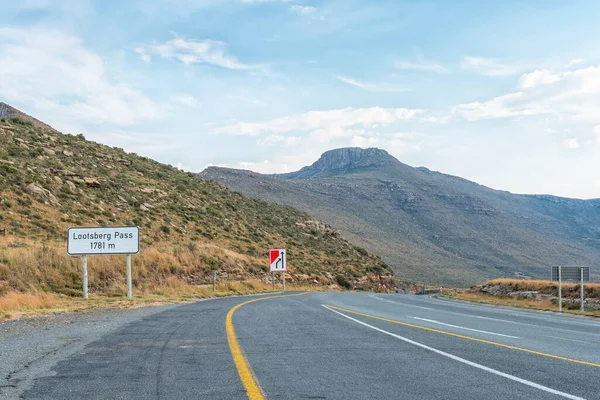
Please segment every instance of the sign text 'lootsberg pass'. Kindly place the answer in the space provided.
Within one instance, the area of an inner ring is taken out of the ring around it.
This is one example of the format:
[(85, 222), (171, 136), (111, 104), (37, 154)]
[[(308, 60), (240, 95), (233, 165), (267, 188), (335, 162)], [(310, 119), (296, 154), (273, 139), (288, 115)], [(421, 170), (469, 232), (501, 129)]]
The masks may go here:
[(139, 253), (139, 227), (135, 226), (128, 226), (126, 227), (101, 227), (79, 228), (70, 228), (68, 231), (68, 247), (67, 251), (69, 255), (115, 254), (135, 254)]

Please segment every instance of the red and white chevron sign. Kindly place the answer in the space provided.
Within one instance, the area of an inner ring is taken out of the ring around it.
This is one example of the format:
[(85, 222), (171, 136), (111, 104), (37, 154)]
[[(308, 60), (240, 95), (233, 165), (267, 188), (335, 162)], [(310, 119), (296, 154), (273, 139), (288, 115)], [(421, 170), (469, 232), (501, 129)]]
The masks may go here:
[(270, 252), (270, 272), (287, 271), (286, 258), (286, 249), (271, 249)]

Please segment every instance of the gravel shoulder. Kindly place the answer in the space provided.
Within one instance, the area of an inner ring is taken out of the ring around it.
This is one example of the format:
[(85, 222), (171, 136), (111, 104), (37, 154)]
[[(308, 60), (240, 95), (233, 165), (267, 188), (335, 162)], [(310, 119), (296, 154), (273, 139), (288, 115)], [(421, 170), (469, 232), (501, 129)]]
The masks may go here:
[(130, 309), (96, 309), (86, 312), (51, 315), (33, 318), (0, 322), (0, 382), (0, 399), (16, 399), (21, 398), (21, 394), (27, 390), (36, 378), (52, 374), (51, 369), (56, 363), (81, 350), (88, 344), (124, 326), (154, 314), (176, 307), (178, 305), (161, 305)]

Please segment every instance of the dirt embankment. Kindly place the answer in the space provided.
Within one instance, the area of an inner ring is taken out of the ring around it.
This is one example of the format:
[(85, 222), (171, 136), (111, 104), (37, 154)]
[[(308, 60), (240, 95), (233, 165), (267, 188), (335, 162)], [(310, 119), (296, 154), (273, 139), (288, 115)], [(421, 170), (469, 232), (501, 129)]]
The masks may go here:
[[(556, 309), (558, 302), (558, 282), (535, 280), (497, 279), (488, 282), (484, 285), (474, 286), (467, 290), (458, 293), (454, 296), (460, 299), (532, 308), (549, 309)], [(581, 291), (579, 283), (563, 283), (562, 288), (563, 307), (567, 310), (578, 310), (580, 306)], [(585, 311), (600, 312), (600, 284), (587, 282), (584, 286)]]

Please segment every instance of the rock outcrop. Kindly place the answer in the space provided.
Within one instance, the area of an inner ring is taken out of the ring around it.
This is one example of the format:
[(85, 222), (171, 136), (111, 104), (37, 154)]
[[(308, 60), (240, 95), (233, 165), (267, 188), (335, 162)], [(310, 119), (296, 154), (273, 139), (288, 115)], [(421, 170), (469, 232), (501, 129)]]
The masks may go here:
[(26, 190), (30, 193), (35, 197), (44, 201), (45, 203), (54, 207), (60, 206), (58, 199), (48, 190), (35, 183), (32, 183), (26, 186)]
[(343, 148), (325, 152), (315, 163), (296, 172), (273, 175), (280, 178), (287, 179), (303, 179), (319, 177), (324, 177), (344, 174), (360, 168), (377, 167), (383, 167), (399, 162), (384, 150), (373, 148), (364, 149), (360, 148)]

